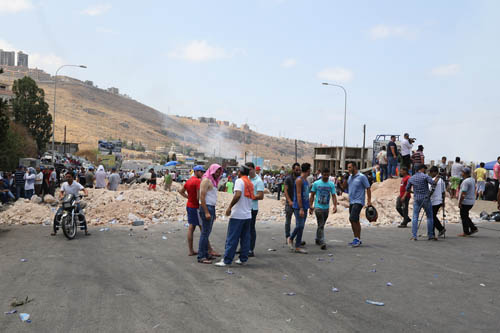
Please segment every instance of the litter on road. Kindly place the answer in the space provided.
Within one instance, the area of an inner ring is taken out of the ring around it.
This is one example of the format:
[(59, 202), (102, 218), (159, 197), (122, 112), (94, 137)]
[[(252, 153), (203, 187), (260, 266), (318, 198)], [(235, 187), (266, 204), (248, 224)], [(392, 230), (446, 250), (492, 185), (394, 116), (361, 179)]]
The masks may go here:
[(17, 310), (13, 309), (15, 310), (7, 311), (9, 312), (4, 312), (5, 315), (8, 315), (17, 313)]
[(369, 304), (379, 306), (383, 306), (386, 305), (382, 302), (379, 302), (370, 300), (366, 300), (366, 303)]
[(24, 322), (31, 323), (30, 316), (30, 314), (26, 313), (20, 313), (19, 316), (22, 322)]

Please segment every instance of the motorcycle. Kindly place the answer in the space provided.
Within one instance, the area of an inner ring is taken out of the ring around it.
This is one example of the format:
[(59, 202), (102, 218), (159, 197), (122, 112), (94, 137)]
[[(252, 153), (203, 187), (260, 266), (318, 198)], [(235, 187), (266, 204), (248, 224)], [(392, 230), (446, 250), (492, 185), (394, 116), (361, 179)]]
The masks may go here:
[[(62, 214), (59, 221), (59, 226), (56, 225), (56, 229), (62, 228), (63, 234), (70, 240), (75, 238), (76, 236), (78, 225), (83, 231), (85, 228), (85, 217), (82, 210), (86, 206), (82, 201), (80, 204), (80, 210), (81, 211), (77, 212), (78, 199), (82, 196), (76, 196), (72, 194), (66, 194), (62, 200)], [(57, 213), (55, 218), (57, 221)]]

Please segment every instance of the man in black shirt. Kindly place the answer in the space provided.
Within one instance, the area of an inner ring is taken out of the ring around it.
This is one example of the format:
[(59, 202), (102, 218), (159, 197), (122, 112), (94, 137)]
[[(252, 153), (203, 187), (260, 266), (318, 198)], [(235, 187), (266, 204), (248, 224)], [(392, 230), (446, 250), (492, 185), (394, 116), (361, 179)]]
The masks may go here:
[(286, 198), (285, 211), (286, 220), (285, 221), (285, 234), (287, 240), (290, 236), (291, 220), (293, 213), (294, 187), (295, 180), (301, 173), (301, 168), (299, 163), (294, 163), (292, 167), (292, 173), (285, 178), (284, 185), (284, 193)]
[(396, 169), (398, 162), (398, 150), (397, 146), (395, 142), (397, 138), (393, 135), (392, 137), (391, 135), (391, 140), (388, 144), (387, 148), (388, 170), (388, 177), (393, 178), (397, 177), (396, 176)]
[[(16, 200), (20, 198), (24, 198), (24, 190), (25, 182), (24, 177), (25, 173), (24, 168), (23, 166), (18, 166), (17, 170), (15, 171), (14, 178), (14, 182), (16, 190), (15, 197), (16, 195)], [(292, 196), (292, 201), (293, 199), (293, 194)]]

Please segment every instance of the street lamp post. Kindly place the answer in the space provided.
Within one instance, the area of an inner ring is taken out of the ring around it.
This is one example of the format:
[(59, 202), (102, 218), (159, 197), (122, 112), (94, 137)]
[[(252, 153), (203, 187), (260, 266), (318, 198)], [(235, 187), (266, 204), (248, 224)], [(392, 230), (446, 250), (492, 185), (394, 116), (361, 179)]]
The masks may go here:
[(59, 70), (60, 70), (65, 67), (71, 67), (88, 68), (84, 65), (61, 65), (56, 71), (54, 78), (54, 102), (53, 119), (53, 123), (52, 144), (52, 162), (55, 168), (55, 125), (56, 105), (56, 101), (57, 81), (57, 77)]
[(345, 98), (344, 109), (344, 123), (343, 140), (343, 144), (341, 160), (341, 165), (342, 171), (345, 171), (345, 166), (346, 146), (346, 117), (347, 97), (347, 93), (346, 89), (342, 86), (340, 85), (323, 82), (322, 84), (326, 86), (332, 86), (340, 88), (344, 91)]

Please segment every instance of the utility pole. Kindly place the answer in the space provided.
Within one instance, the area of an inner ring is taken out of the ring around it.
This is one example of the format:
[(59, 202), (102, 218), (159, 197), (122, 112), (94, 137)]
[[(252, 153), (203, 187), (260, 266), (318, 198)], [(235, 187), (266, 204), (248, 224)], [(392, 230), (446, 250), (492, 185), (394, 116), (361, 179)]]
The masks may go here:
[(295, 162), (297, 163), (298, 160), (297, 155), (297, 139), (295, 139)]
[(66, 124), (64, 127), (64, 136), (63, 149), (63, 153), (66, 154)]
[(361, 154), (361, 165), (360, 169), (364, 169), (365, 161), (365, 148), (366, 130), (366, 124), (364, 124), (363, 127), (363, 144)]

